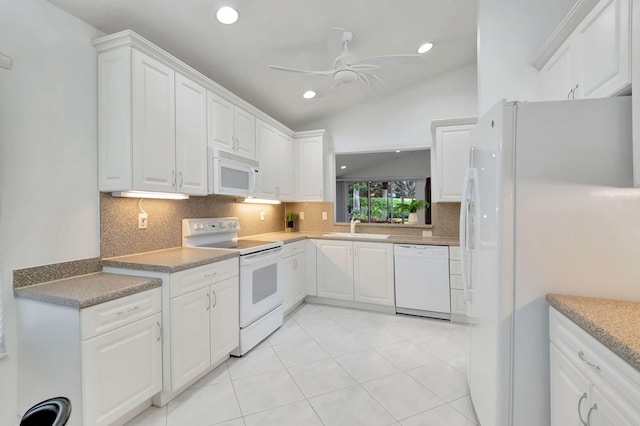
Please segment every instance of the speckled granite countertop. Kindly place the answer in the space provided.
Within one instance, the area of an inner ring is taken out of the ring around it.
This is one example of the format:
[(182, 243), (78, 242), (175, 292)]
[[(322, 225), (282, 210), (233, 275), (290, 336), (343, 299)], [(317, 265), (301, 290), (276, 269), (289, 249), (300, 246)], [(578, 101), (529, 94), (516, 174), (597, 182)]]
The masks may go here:
[(134, 294), (161, 286), (162, 282), (160, 279), (101, 273), (85, 275), (13, 289), (15, 296), (53, 304), (61, 305), (79, 309), (85, 308), (119, 298)]
[(278, 241), (282, 240), (286, 243), (306, 239), (317, 239), (340, 240), (353, 241), (376, 242), (399, 244), (415, 244), (436, 245), (459, 246), (459, 240), (455, 238), (429, 237), (402, 235), (392, 235), (387, 239), (378, 239), (351, 237), (345, 237), (325, 236), (326, 232), (274, 232), (276, 233), (259, 234), (251, 236), (245, 237), (245, 239), (264, 241)]
[(640, 302), (628, 302), (613, 300), (563, 295), (549, 294), (545, 297), (549, 304), (567, 317), (635, 368), (640, 370)]
[(124, 256), (108, 258), (102, 260), (103, 267), (109, 267), (168, 273), (172, 273), (220, 261), (240, 256), (236, 250), (224, 249), (215, 249), (185, 248), (179, 247), (177, 248), (167, 249)]

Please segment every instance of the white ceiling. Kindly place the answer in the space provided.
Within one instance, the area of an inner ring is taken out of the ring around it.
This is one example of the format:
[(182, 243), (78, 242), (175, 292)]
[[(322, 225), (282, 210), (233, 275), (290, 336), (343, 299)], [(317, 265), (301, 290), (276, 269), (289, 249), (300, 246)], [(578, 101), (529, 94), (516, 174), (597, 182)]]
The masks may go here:
[[(389, 93), (405, 90), (434, 76), (476, 61), (476, 22), (477, 0), (172, 0), (48, 0), (107, 34), (130, 28), (294, 130), (307, 123)], [(327, 35), (330, 27), (341, 27), (353, 31), (354, 37), (349, 49), (359, 58), (391, 54), (413, 54), (422, 42), (431, 40), (436, 46), (425, 55), (425, 64), (394, 66), (375, 71), (390, 91), (386, 94), (377, 94), (356, 82), (327, 93), (333, 81), (326, 77), (292, 74), (269, 69), (268, 65), (319, 70), (332, 68), (334, 58), (327, 53)], [(217, 23), (215, 12), (221, 5), (231, 5), (239, 9), (240, 19), (234, 26)], [(301, 94), (308, 89), (314, 89), (321, 95), (314, 100), (303, 100)]]

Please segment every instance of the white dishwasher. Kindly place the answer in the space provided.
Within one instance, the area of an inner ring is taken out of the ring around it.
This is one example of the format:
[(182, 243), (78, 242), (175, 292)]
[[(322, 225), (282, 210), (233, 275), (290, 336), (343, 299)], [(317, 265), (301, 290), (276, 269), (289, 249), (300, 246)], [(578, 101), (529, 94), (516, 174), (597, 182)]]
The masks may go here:
[(396, 312), (401, 313), (439, 318), (450, 319), (449, 259), (447, 246), (412, 245), (408, 244), (394, 244)]

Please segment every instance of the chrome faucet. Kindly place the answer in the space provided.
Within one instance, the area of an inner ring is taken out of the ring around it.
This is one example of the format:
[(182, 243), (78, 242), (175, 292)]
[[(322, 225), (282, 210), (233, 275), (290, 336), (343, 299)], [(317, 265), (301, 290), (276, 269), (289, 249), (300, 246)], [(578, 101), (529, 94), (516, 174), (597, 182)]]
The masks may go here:
[(361, 221), (356, 219), (352, 217), (351, 221), (350, 222), (350, 230), (351, 234), (354, 234), (355, 232), (356, 225), (361, 223)]

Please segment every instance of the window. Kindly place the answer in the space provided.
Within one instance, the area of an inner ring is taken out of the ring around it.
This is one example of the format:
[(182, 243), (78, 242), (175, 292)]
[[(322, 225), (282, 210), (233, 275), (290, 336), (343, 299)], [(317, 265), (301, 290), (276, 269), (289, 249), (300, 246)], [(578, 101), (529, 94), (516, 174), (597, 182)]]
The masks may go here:
[(416, 198), (416, 180), (394, 180), (388, 181), (345, 182), (345, 188), (348, 193), (348, 200), (346, 204), (346, 214), (347, 220), (354, 218), (359, 220), (363, 223), (407, 223), (408, 211), (402, 208), (402, 205)]

